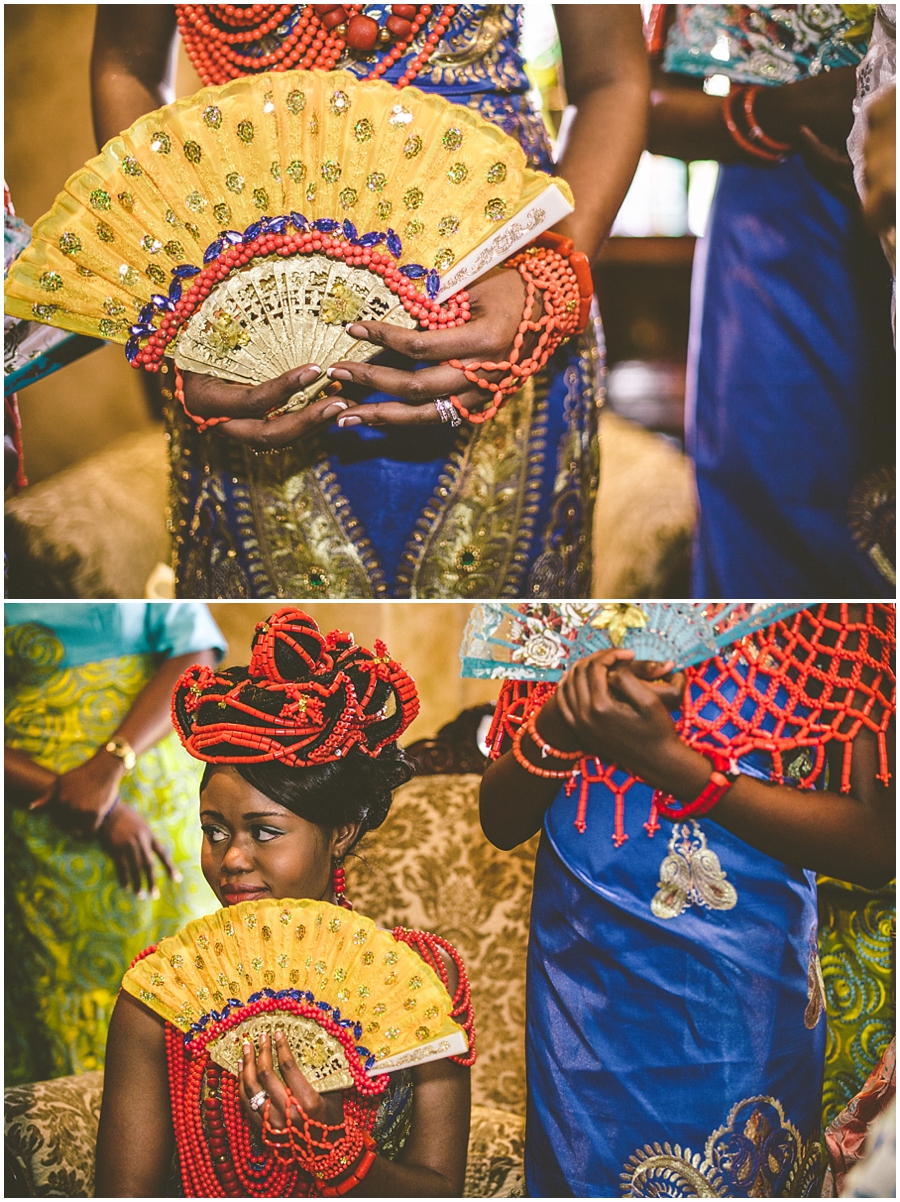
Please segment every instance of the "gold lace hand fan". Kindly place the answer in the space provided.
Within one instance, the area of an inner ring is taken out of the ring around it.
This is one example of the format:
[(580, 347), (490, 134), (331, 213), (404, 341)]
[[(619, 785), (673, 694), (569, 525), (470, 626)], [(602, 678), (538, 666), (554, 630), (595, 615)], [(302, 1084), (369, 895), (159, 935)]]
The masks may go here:
[[(252, 385), (311, 361), (325, 369), (339, 359), (369, 359), (380, 349), (345, 333), (348, 321), (383, 320), (410, 327), (441, 328), (466, 321), (469, 305), (453, 295), (572, 211), (567, 184), (529, 168), (521, 146), (472, 110), (410, 87), (399, 90), (382, 81), (359, 81), (347, 72), (297, 72), (252, 76), (208, 89), (142, 118), (69, 179), (50, 212), (36, 224), (30, 246), (12, 267), (6, 285), (6, 312), (125, 344), (131, 364), (157, 370), (165, 353), (186, 369)], [(327, 382), (324, 376), (290, 403), (302, 404)]]
[(435, 973), (411, 947), (376, 927), (372, 920), (328, 903), (303, 900), (265, 901), (228, 906), (163, 940), (125, 973), (123, 988), (185, 1034), (189, 1051), (206, 1050), (214, 1062), (237, 1075), (245, 1039), (257, 1045), (262, 1033), (283, 1029), (297, 1063), (316, 1091), (352, 1088), (372, 1092), (371, 1077), (446, 1056), (466, 1054), (467, 1034), (450, 1016), (452, 1001)]

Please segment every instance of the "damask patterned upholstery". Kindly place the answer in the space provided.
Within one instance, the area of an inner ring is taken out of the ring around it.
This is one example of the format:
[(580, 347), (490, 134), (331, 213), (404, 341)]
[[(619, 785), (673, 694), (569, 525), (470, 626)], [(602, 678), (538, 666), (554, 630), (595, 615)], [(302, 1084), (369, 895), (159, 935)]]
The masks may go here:
[(388, 821), (361, 844), (359, 860), (347, 860), (347, 893), (357, 908), (388, 928), (398, 925), (427, 929), (449, 940), (462, 955), (472, 986), (478, 1058), (472, 1072), (473, 1102), (525, 1114), (524, 1051), (525, 957), (536, 839), (511, 852), (501, 852), (488, 843), (481, 830), (478, 815), (478, 774), (416, 777), (396, 792)]
[[(523, 1193), (524, 1101), (524, 975), (531, 882), (536, 840), (508, 854), (489, 846), (479, 829), (477, 800), (478, 774), (419, 776), (398, 791), (387, 823), (364, 842), (359, 859), (347, 861), (348, 894), (359, 908), (385, 926), (404, 925), (428, 929), (450, 940), (462, 954), (471, 980), (477, 1032), (478, 1059), (473, 1070), (473, 1103), (465, 1197), (517, 1197)], [(7, 1196), (88, 1197), (93, 1193), (94, 1149), (102, 1089), (102, 1073), (95, 1072), (5, 1090)]]

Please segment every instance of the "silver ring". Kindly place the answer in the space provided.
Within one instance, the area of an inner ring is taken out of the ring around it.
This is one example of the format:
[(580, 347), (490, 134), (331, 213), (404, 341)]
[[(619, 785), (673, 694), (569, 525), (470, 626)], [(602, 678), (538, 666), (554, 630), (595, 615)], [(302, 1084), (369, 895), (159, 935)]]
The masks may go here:
[(249, 1101), (250, 1108), (256, 1111), (262, 1108), (268, 1098), (268, 1094), (263, 1090), (261, 1090), (252, 1097)]
[(442, 423), (448, 423), (454, 428), (460, 426), (462, 420), (460, 415), (457, 410), (448, 397), (439, 397), (434, 400), (434, 404), (439, 415)]

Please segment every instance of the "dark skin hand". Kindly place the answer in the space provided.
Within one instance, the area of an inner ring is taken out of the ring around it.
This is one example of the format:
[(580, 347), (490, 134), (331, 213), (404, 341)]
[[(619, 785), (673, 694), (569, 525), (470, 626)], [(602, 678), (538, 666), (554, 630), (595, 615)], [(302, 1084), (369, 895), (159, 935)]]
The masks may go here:
[[(185, 375), (185, 404), (197, 416), (229, 416), (233, 419), (216, 427), (216, 433), (264, 451), (307, 437), (337, 417), (339, 424), (404, 425), (441, 424), (433, 399), (452, 394), (475, 412), (491, 401), (488, 393), (472, 387), (460, 371), (446, 367), (442, 361), (456, 356), (467, 362), (506, 360), (523, 312), (524, 284), (516, 271), (498, 271), (476, 282), (470, 290), (473, 318), (464, 329), (411, 333), (385, 323), (364, 323), (356, 335), (407, 358), (401, 367), (342, 362), (331, 379), (349, 385), (340, 405), (318, 400), (302, 412), (275, 417), (267, 429), (265, 413), (280, 406), (295, 390), (284, 375), (271, 383), (274, 403), (262, 411), (258, 391), (210, 379), (201, 386), (197, 375)], [(569, 99), (578, 109), (559, 168), (574, 190), (577, 211), (556, 227), (592, 258), (596, 255), (626, 192), (644, 143), (649, 76), (638, 5), (563, 5), (556, 8)], [(170, 6), (100, 5), (98, 9), (92, 72), (96, 134), (100, 144), (164, 100), (168, 78), (169, 52), (176, 26)], [(359, 405), (350, 387), (385, 390), (399, 399), (379, 405)], [(413, 373), (411, 363), (442, 364)], [(502, 373), (485, 373), (490, 379), (499, 379)], [(295, 371), (310, 372), (310, 364)]]
[[(894, 875), (894, 789), (877, 782), (877, 746), (875, 737), (863, 729), (854, 740), (849, 794), (830, 791), (804, 792), (741, 775), (710, 813), (710, 817), (761, 851), (788, 864), (870, 887), (883, 886)], [(604, 651), (579, 662), (564, 678), (536, 721), (540, 735), (559, 750), (581, 750), (638, 775), (643, 781), (686, 803), (696, 798), (707, 784), (712, 770), (710, 761), (681, 741), (668, 711), (672, 698), (659, 696), (658, 680), (641, 679), (627, 662), (627, 653)], [(535, 832), (560, 783), (530, 776), (508, 752), (484, 774), (481, 798), (482, 825), (489, 839), (500, 847), (512, 847)], [(829, 748), (830, 779), (840, 779), (843, 746), (834, 742)], [(523, 741), (535, 763), (541, 763), (538, 750)]]
[[(46, 810), (56, 824), (82, 838), (96, 838), (113, 861), (120, 885), (139, 893), (157, 894), (157, 860), (170, 878), (177, 875), (169, 852), (153, 833), (144, 818), (123, 803), (116, 804), (125, 770), (121, 759), (101, 747), (83, 763), (60, 775), (39, 765), (22, 752), (5, 750), (5, 780), (13, 796), (32, 810)], [(110, 738), (117, 736), (128, 742), (138, 756), (171, 732), (170, 706), (172, 689), (179, 676), (193, 663), (215, 664), (217, 656), (211, 649), (166, 659), (138, 695), (125, 718)]]
[[(846, 151), (846, 140), (853, 122), (852, 104), (856, 90), (855, 67), (845, 67), (777, 87), (765, 87), (757, 94), (753, 110), (760, 125), (772, 139), (790, 144), (801, 154), (812, 174), (847, 203), (855, 203), (852, 182), (852, 166)], [(764, 164), (741, 151), (730, 136), (723, 120), (721, 97), (708, 95), (702, 91), (702, 81), (683, 76), (665, 74), (657, 63), (653, 71), (648, 148), (652, 153), (689, 160), (713, 159), (723, 163), (743, 161)]]
[(884, 233), (896, 226), (896, 102), (895, 89), (891, 88), (870, 104), (867, 110), (868, 129), (864, 149), (866, 196), (864, 204), (864, 213), (867, 221), (876, 232)]

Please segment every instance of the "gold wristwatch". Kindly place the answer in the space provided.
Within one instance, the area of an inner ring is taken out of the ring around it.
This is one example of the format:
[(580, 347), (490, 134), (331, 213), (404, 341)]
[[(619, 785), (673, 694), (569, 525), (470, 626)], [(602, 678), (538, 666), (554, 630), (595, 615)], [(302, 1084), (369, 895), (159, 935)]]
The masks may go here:
[(134, 768), (136, 761), (136, 754), (128, 741), (122, 737), (116, 736), (106, 743), (104, 750), (109, 753), (120, 759), (126, 772), (130, 772)]

